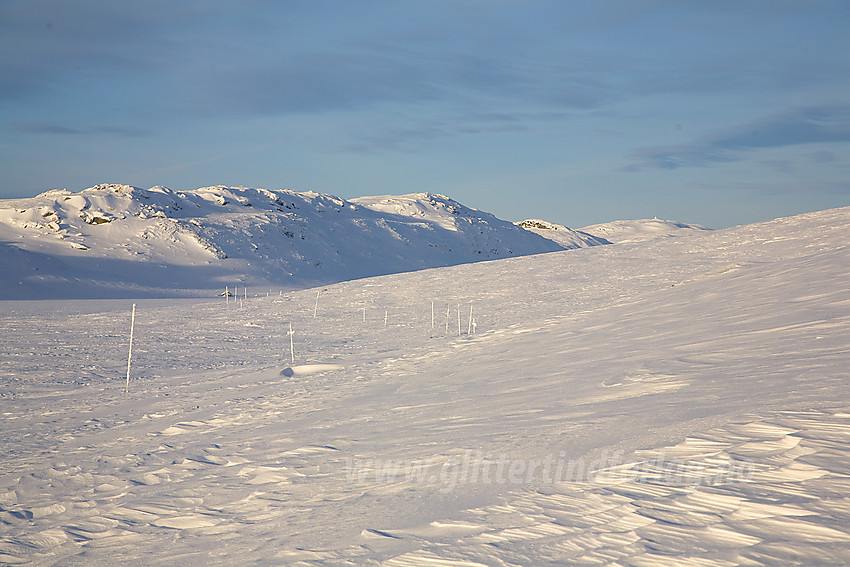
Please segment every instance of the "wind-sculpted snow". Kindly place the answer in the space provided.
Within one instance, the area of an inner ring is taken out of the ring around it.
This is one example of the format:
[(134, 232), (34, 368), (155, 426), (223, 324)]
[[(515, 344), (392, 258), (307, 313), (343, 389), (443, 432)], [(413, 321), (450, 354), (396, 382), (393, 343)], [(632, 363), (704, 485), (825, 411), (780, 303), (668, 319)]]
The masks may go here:
[(80, 192), (51, 191), (30, 199), (0, 201), (0, 260), (5, 266), (0, 279), (6, 297), (23, 298), (115, 297), (211, 295), (211, 290), (222, 291), (227, 284), (295, 289), (364, 277), (559, 250), (564, 248), (486, 213), (470, 209), (444, 196), (429, 194), (345, 200), (329, 195), (231, 187), (211, 187), (190, 191), (174, 191), (160, 186), (145, 190), (124, 185), (100, 185)]
[(0, 301), (0, 564), (6, 565), (608, 565), (841, 565), (850, 557), (850, 374), (846, 365), (850, 351), (850, 207), (718, 231), (687, 231), (680, 236), (380, 276), (304, 290), (258, 289), (237, 298), (136, 300), (134, 345), (129, 392), (125, 392), (131, 301)]

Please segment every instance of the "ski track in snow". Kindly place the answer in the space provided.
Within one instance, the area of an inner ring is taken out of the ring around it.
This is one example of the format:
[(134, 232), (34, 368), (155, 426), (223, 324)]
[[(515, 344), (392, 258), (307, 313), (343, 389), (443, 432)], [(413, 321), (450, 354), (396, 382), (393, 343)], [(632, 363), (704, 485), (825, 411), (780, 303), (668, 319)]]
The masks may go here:
[[(0, 565), (106, 565), (121, 561), (160, 565), (311, 564), (455, 565), (598, 564), (642, 565), (843, 564), (850, 555), (850, 404), (846, 399), (850, 345), (849, 209), (838, 209), (717, 232), (457, 266), (348, 282), (320, 288), (318, 309), (313, 319), (317, 290), (253, 295), (245, 301), (138, 300), (130, 393), (124, 394), (130, 301), (8, 301), (0, 303)], [(547, 478), (541, 464), (547, 456), (575, 466), (576, 477)], [(290, 322), (297, 365), (312, 371), (288, 376)], [(485, 477), (482, 466), (492, 475), (500, 460), (523, 470)], [(467, 335), (470, 304), (476, 321), (476, 335)]]

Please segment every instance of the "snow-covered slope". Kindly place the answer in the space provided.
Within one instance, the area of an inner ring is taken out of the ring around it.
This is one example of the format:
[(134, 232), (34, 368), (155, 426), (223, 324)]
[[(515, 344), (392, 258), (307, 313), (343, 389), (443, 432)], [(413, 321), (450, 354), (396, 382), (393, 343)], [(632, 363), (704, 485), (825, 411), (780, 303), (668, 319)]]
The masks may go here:
[(231, 187), (209, 187), (191, 191), (173, 191), (162, 186), (145, 190), (124, 185), (100, 185), (80, 192), (52, 191), (30, 199), (0, 201), (0, 262), (4, 267), (0, 281), (6, 297), (31, 298), (155, 296), (205, 294), (232, 285), (294, 289), (376, 275), (559, 250), (559, 246), (486, 213), (471, 209), (441, 195), (425, 194), (345, 200), (329, 195)]
[(0, 563), (12, 565), (436, 565), (842, 565), (850, 555), (850, 286), (850, 207), (718, 231), (684, 231), (681, 237), (520, 257), (344, 282), (322, 288), (246, 299), (175, 299), (137, 302), (129, 393), (125, 393), (131, 301), (0, 301)]
[(585, 232), (573, 230), (565, 226), (538, 219), (528, 219), (523, 221), (517, 222), (515, 224), (529, 231), (554, 241), (565, 249), (569, 249), (606, 244), (612, 244), (608, 240), (594, 236)]
[(683, 223), (674, 221), (654, 219), (639, 219), (637, 220), (627, 220), (615, 221), (583, 227), (580, 231), (608, 241), (612, 243), (640, 242), (661, 237), (681, 236), (693, 231), (701, 231), (712, 230), (700, 225)]

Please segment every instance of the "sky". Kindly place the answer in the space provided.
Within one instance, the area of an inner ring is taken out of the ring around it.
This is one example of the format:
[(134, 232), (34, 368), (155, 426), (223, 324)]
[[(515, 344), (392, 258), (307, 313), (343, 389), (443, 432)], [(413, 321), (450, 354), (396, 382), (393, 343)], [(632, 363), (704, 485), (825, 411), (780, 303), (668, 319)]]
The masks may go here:
[(576, 228), (608, 220), (658, 217), (720, 228), (850, 204), (850, 4), (844, 0), (582, 1), (560, 0), (259, 0), (225, 1), (3, 0), (0, 4), (0, 198), (28, 197), (56, 187), (76, 191), (101, 183), (124, 183), (145, 188), (161, 185), (180, 191), (217, 184), (319, 192), (345, 197), (422, 192), (440, 193), (508, 220), (541, 218)]

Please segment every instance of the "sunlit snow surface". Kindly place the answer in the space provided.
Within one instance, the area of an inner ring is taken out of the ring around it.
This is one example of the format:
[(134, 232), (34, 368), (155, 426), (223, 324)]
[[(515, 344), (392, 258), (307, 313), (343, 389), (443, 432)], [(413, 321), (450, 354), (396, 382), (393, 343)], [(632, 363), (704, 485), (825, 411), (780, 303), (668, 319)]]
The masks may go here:
[(0, 564), (115, 565), (352, 564), (421, 565), (728, 565), (843, 564), (850, 556), (850, 285), (850, 209), (838, 209), (720, 231), (687, 231), (678, 237), (586, 248), (358, 280), (297, 292), (252, 289), (248, 298), (137, 301), (130, 392), (125, 391), (131, 301), (7, 301), (0, 303), (0, 374), (2, 398), (0, 449)]
[(211, 296), (228, 286), (267, 287), (271, 285), (291, 290), (372, 276), (560, 250), (598, 244), (590, 239), (563, 246), (482, 211), (471, 209), (445, 196), (428, 193), (347, 200), (319, 193), (216, 186), (183, 192), (157, 186), (147, 190), (125, 185), (99, 185), (79, 192), (51, 191), (30, 199), (0, 200), (0, 286), (6, 299), (41, 299)]

